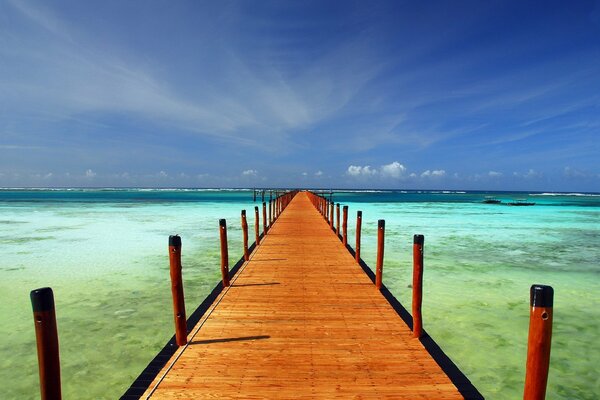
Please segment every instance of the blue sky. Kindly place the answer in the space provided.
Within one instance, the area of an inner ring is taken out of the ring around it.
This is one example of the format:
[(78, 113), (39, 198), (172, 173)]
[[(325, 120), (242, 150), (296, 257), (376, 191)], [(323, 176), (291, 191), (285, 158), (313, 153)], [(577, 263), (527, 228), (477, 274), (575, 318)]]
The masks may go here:
[(44, 1), (0, 0), (0, 186), (106, 186), (225, 187), (279, 186), (370, 188), (600, 191), (600, 1), (553, 2), (499, 1), (262, 1)]

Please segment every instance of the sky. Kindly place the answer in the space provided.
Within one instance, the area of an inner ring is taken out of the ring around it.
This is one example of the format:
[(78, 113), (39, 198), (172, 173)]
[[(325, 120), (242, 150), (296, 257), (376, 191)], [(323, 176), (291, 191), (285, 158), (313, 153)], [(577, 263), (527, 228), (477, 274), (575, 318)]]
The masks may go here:
[(482, 190), (600, 191), (600, 1), (253, 1), (114, 1), (110, 0), (70, 1), (0, 0), (0, 187), (287, 187)]

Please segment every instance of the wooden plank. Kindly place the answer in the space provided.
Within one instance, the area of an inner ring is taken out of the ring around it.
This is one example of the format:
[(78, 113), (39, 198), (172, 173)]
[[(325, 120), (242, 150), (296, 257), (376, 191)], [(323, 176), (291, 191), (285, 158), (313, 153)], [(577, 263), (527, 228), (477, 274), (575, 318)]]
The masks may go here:
[(155, 399), (276, 398), (447, 399), (463, 399), (461, 394), (369, 279), (311, 203), (307, 194), (301, 192), (290, 203), (243, 267), (189, 336), (189, 344), (176, 352), (142, 397)]

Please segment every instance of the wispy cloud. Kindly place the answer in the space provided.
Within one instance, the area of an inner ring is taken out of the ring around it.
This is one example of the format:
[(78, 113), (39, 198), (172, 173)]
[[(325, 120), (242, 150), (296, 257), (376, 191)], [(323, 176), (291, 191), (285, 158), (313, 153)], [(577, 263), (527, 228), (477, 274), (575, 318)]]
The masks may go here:
[[(240, 144), (282, 150), (288, 145), (293, 131), (311, 126), (336, 114), (350, 102), (367, 82), (377, 75), (379, 68), (367, 57), (356, 57), (357, 52), (368, 53), (368, 43), (352, 38), (313, 60), (299, 74), (289, 75), (287, 69), (272, 65), (252, 63), (247, 51), (231, 47), (211, 54), (212, 62), (223, 65), (217, 75), (204, 73), (201, 65), (193, 81), (188, 83), (197, 89), (192, 92), (160, 71), (160, 65), (149, 68), (147, 62), (133, 54), (126, 56), (120, 55), (89, 35), (79, 35), (81, 27), (70, 23), (63, 17), (34, 2), (10, 2), (30, 24), (44, 32), (21, 39), (10, 38), (0, 51), (11, 54), (7, 61), (13, 73), (0, 78), (0, 87), (13, 93), (8, 108), (45, 110), (60, 119), (97, 117), (98, 113), (126, 114), (168, 128), (198, 135), (223, 139)], [(25, 64), (36, 66), (18, 73), (16, 66)], [(261, 146), (265, 137), (271, 138), (269, 147)], [(226, 36), (234, 24), (222, 26)], [(44, 35), (44, 41), (37, 40)]]
[(242, 176), (246, 176), (255, 177), (258, 175), (258, 171), (253, 169), (250, 169), (242, 171)]

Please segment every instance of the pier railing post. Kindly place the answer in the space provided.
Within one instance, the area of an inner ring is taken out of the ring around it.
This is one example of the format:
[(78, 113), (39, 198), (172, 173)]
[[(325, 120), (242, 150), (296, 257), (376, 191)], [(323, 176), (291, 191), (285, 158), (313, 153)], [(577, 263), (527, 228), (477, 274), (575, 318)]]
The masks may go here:
[(530, 318), (525, 382), (524, 395), (524, 400), (541, 400), (545, 399), (550, 359), (552, 328), (553, 312), (553, 297), (554, 292), (552, 287), (543, 285), (533, 285), (530, 290)]
[(260, 243), (260, 228), (259, 211), (258, 206), (255, 206), (255, 240), (257, 247)]
[(173, 236), (169, 236), (169, 254), (170, 268), (171, 288), (173, 300), (173, 305), (175, 329), (176, 342), (178, 346), (184, 346), (187, 342), (187, 337), (186, 316), (182, 276), (181, 253), (182, 244), (181, 239), (177, 234)]
[(223, 286), (227, 288), (230, 284), (229, 277), (229, 266), (228, 251), (227, 234), (226, 219), (220, 219), (219, 222), (220, 239), (221, 255), (221, 270)]
[(362, 215), (362, 211), (357, 211), (356, 228), (356, 237), (355, 254), (355, 258), (357, 263), (360, 263), (361, 241), (361, 237)]
[(376, 272), (376, 288), (381, 290), (382, 284), (383, 265), (384, 251), (384, 244), (385, 224), (385, 220), (381, 219), (378, 222), (378, 236), (377, 249)]
[(262, 209), (263, 227), (263, 236), (266, 235), (268, 229), (267, 226), (267, 217), (266, 208), (266, 204), (264, 201), (262, 204)]
[(414, 235), (413, 254), (413, 280), (412, 289), (413, 293), (412, 298), (413, 336), (419, 339), (422, 335), (422, 287), (424, 266), (423, 262), (424, 250), (424, 235)]
[(269, 200), (268, 205), (268, 215), (269, 227), (272, 225), (273, 221), (272, 204), (272, 200)]
[(337, 203), (336, 206), (336, 216), (337, 220), (336, 225), (336, 234), (341, 240), (340, 223), (340, 203)]
[(242, 210), (241, 213), (241, 222), (243, 237), (243, 250), (244, 260), (247, 261), (249, 260), (248, 241), (248, 225), (246, 215), (246, 210)]
[(329, 222), (330, 224), (330, 228), (333, 229), (334, 225), (334, 203), (332, 202), (330, 202), (330, 218)]
[(61, 400), (61, 385), (59, 351), (59, 345), (56, 320), (54, 298), (52, 288), (46, 287), (30, 291), (30, 297), (32, 305), (36, 338), (39, 370), (40, 392), (42, 400)]
[(344, 246), (347, 246), (347, 231), (348, 211), (348, 206), (343, 206), (343, 212), (342, 231), (342, 241)]

